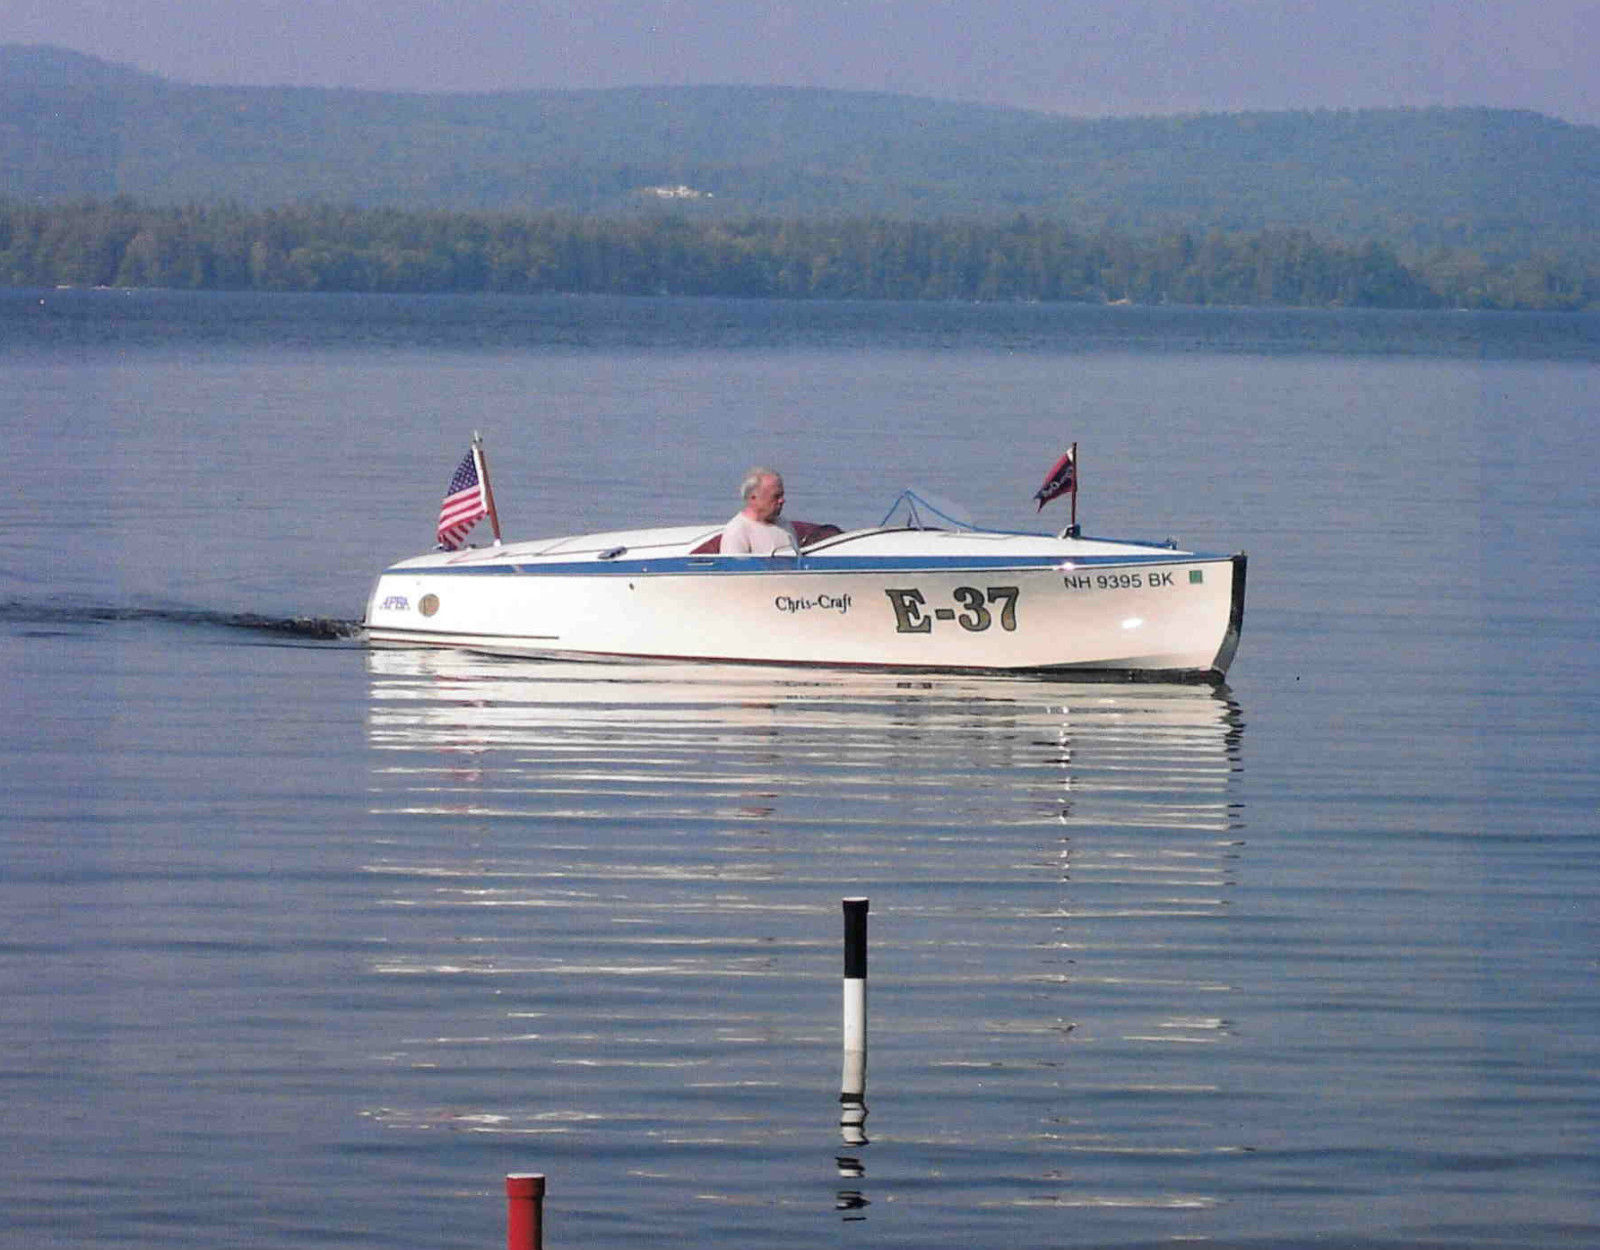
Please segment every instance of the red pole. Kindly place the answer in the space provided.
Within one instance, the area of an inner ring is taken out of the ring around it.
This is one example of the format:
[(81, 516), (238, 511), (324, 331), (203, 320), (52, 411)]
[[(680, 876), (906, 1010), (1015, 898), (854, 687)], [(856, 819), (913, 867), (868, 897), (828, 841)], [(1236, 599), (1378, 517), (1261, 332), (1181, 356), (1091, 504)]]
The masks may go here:
[(507, 1206), (507, 1250), (542, 1250), (542, 1204), (545, 1191), (545, 1176), (541, 1174), (508, 1174), (506, 1178)]

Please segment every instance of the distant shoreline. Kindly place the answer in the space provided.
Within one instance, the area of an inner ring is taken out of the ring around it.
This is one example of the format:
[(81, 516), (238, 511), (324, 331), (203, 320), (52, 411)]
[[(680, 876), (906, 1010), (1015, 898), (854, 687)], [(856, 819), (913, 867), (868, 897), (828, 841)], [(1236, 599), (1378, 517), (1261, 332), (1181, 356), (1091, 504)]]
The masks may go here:
[(1334, 243), (1302, 230), (1135, 233), (1079, 232), (1060, 222), (1019, 215), (1009, 221), (900, 221), (877, 217), (707, 221), (667, 213), (622, 217), (569, 213), (512, 214), (300, 206), (259, 210), (227, 206), (149, 207), (125, 199), (39, 206), (0, 201), (0, 286), (377, 293), (613, 294), (765, 298), (1128, 304), (1245, 307), (1590, 311), (1600, 308), (1600, 262), (1546, 255), (1492, 263), (1473, 251), (1440, 249), (1420, 260), (1403, 261), (1386, 243)]

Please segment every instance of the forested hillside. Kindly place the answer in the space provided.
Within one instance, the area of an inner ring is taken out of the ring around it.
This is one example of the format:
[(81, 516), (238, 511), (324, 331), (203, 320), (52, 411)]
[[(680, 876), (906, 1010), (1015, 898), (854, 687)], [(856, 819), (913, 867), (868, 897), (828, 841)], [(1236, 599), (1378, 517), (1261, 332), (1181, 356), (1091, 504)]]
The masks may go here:
[[(1474, 306), (1571, 307), (1594, 303), (1600, 260), (1600, 131), (1532, 114), (1479, 109), (1282, 113), (1092, 120), (883, 95), (765, 88), (676, 88), (457, 95), (188, 86), (56, 49), (0, 47), (0, 193), (11, 231), (0, 281), (68, 280), (18, 235), (83, 232), (94, 213), (116, 200), (147, 215), (126, 242), (185, 236), (201, 247), (200, 210), (228, 210), (272, 253), (266, 221), (296, 222), (300, 261), (256, 269), (303, 283), (379, 289), (405, 271), (426, 286), (467, 282), (472, 271), (506, 277), (489, 244), (481, 262), (460, 259), (514, 216), (558, 254), (580, 217), (620, 255), (648, 240), (694, 251), (693, 263), (656, 256), (649, 277), (623, 283), (615, 260), (605, 284), (695, 289), (718, 285), (819, 295), (836, 289), (1030, 298), (1260, 299), (1346, 303), (1371, 284), (1348, 276), (1379, 252), (1402, 265), (1411, 298)], [(357, 234), (335, 240), (309, 206), (405, 210), (428, 246), (396, 245), (370, 215), (338, 217)], [(892, 278), (864, 241), (947, 257)], [(1137, 254), (1149, 280), (1107, 281), (1105, 256)], [(137, 249), (116, 270), (172, 280)], [(536, 286), (572, 264), (526, 265), (516, 283)], [(76, 216), (53, 227), (27, 215), (41, 208)], [(993, 253), (980, 262), (947, 258), (973, 246)], [(701, 270), (739, 260), (745, 267), (712, 278)], [(794, 253), (800, 223), (812, 223), (804, 254)], [(1061, 264), (1041, 280), (1046, 251)], [(867, 265), (845, 281), (840, 264)], [(436, 255), (441, 230), (457, 240)], [(432, 259), (399, 265), (400, 252)]]
[(0, 286), (135, 286), (189, 289), (412, 292), (592, 293), (783, 298), (940, 299), (1420, 308), (1571, 309), (1600, 306), (1600, 271), (1530, 259), (1501, 269), (1407, 266), (1385, 245), (1325, 243), (1302, 231), (1136, 237), (1105, 231), (1085, 236), (1054, 222), (1018, 217), (1008, 223), (902, 221), (887, 219), (692, 221), (676, 216), (517, 215), (307, 207), (257, 211), (230, 207), (152, 208), (121, 200), (98, 205), (31, 207), (0, 204)]

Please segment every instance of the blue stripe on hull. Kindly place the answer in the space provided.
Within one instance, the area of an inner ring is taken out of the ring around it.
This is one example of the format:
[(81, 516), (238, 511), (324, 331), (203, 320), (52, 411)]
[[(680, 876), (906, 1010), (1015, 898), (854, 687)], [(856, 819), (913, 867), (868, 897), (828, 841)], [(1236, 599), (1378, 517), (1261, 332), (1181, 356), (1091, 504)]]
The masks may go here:
[(815, 558), (727, 556), (695, 556), (637, 560), (539, 562), (524, 564), (393, 566), (384, 575), (554, 576), (725, 575), (776, 575), (872, 572), (917, 573), (946, 573), (973, 570), (1071, 571), (1087, 568), (1226, 562), (1229, 556), (1165, 551), (1161, 554), (1063, 557), (969, 556), (939, 557), (837, 557)]

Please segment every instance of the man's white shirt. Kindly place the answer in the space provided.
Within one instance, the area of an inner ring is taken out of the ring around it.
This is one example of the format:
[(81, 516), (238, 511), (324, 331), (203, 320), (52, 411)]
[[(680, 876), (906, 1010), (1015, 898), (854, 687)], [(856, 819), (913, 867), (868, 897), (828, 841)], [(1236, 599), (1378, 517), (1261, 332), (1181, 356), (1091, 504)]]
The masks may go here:
[(769, 556), (785, 550), (797, 554), (799, 549), (799, 541), (791, 525), (781, 518), (775, 524), (755, 521), (741, 512), (733, 517), (726, 525), (722, 533), (720, 548), (721, 554), (747, 554)]

